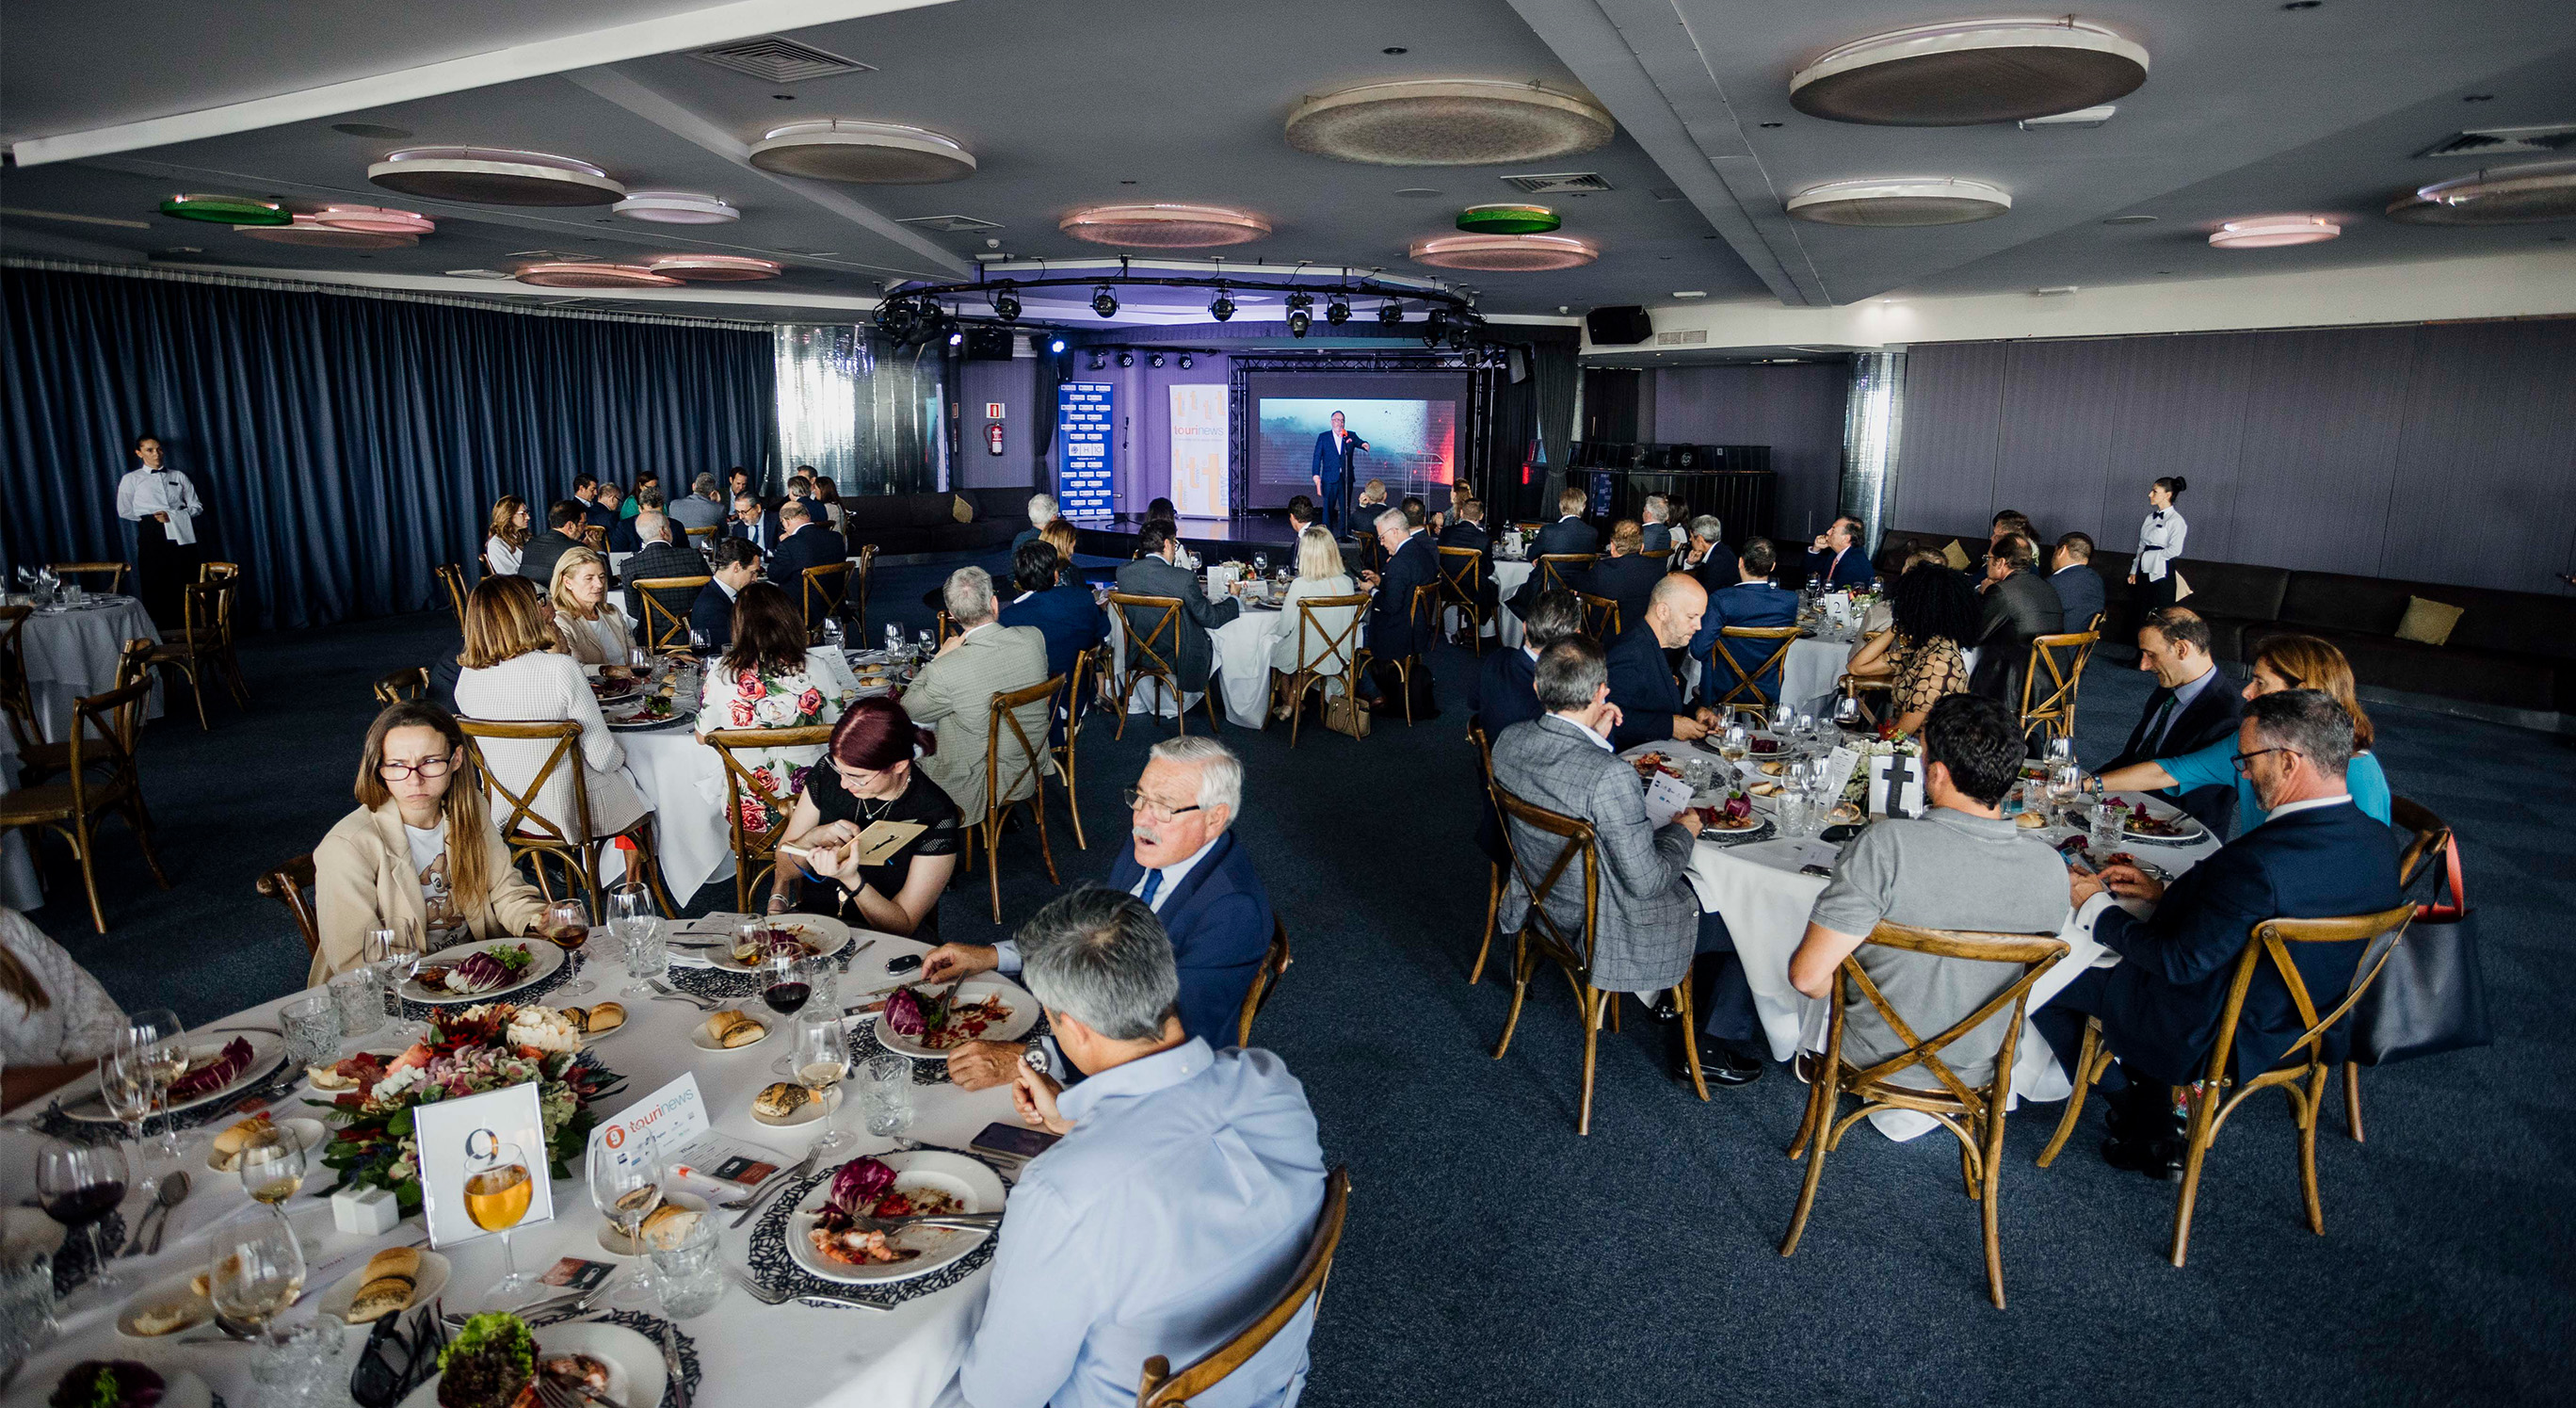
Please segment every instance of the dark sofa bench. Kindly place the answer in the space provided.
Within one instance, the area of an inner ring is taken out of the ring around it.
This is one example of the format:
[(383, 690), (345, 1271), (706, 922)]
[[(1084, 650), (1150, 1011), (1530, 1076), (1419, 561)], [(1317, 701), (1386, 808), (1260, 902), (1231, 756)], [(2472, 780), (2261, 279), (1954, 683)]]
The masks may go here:
[[(884, 555), (960, 552), (985, 553), (1005, 549), (1017, 533), (1028, 526), (1026, 506), (1031, 491), (1024, 489), (964, 489), (954, 493), (845, 495), (841, 501), (847, 516), (846, 537), (854, 553), (862, 544), (873, 544)], [(961, 497), (974, 506), (973, 522), (957, 522), (954, 502)]]

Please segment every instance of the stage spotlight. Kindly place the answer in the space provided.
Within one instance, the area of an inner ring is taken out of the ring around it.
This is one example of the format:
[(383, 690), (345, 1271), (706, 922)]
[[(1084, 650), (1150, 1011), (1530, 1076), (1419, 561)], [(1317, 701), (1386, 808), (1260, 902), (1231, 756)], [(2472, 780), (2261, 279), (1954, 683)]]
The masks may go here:
[(1303, 338), (1308, 334), (1312, 321), (1311, 314), (1303, 308), (1292, 310), (1288, 315), (1286, 321), (1292, 337)]
[(1065, 350), (1066, 345), (1061, 335), (1050, 331), (1040, 331), (1030, 334), (1030, 344), (1033, 351), (1042, 355), (1059, 354)]
[(876, 323), (880, 333), (896, 343), (907, 341), (919, 325), (919, 309), (913, 300), (907, 297), (898, 297), (884, 301), (877, 310)]
[(964, 331), (952, 329), (949, 333), (947, 339), (947, 345), (952, 348), (961, 347), (965, 341)]
[(1377, 315), (1380, 322), (1386, 325), (1395, 325), (1403, 322), (1403, 312), (1400, 306), (1392, 301), (1381, 305)]
[(1234, 315), (1235, 307), (1227, 289), (1221, 285), (1216, 296), (1209, 306), (1209, 312), (1212, 318), (1219, 322), (1228, 321)]
[(1012, 286), (1006, 282), (993, 298), (992, 305), (997, 316), (1005, 323), (1016, 322), (1022, 311), (1022, 305)]
[(1186, 370), (1191, 369), (1194, 364), (1192, 356), (1186, 352), (1179, 355), (1178, 360), (1179, 369)]
[(1426, 312), (1421, 338), (1425, 347), (1435, 347), (1442, 341), (1446, 331), (1447, 318), (1443, 310), (1434, 306)]
[(1135, 363), (1135, 357), (1131, 351), (1121, 350), (1116, 357), (1117, 365), (1121, 368), (1132, 368)]
[(1326, 315), (1327, 324), (1338, 327), (1348, 322), (1353, 314), (1346, 297), (1337, 293), (1328, 300)]
[(1149, 368), (1160, 369), (1164, 367), (1166, 363), (1165, 356), (1161, 353), (1157, 352), (1150, 355), (1148, 359)]
[(1096, 314), (1104, 319), (1114, 316), (1119, 307), (1119, 300), (1111, 287), (1103, 283), (1096, 291), (1091, 300), (1091, 305)]

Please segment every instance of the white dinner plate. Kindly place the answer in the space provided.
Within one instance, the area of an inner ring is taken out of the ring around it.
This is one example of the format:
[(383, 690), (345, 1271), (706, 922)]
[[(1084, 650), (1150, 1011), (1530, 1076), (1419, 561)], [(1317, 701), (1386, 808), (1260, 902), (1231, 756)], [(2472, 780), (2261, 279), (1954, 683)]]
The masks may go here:
[[(451, 1264), (442, 1254), (419, 1248), (420, 1264), (413, 1295), (400, 1311), (387, 1314), (404, 1313), (433, 1301), (442, 1293), (450, 1278)], [(361, 1263), (358, 1267), (345, 1275), (323, 1294), (317, 1305), (318, 1312), (347, 1320), (355, 1297), (367, 1280), (365, 1263)]]
[(434, 1005), (468, 1005), (494, 1001), (544, 980), (564, 964), (564, 952), (549, 940), (532, 936), (526, 938), (498, 939), (455, 945), (421, 959), (420, 967), (452, 967), (473, 953), (516, 946), (526, 946), (532, 960), (520, 980), (481, 993), (459, 994), (426, 988), (417, 977), (405, 978), (398, 992), (405, 1000)]
[[(818, 947), (821, 957), (837, 956), (850, 942), (850, 929), (844, 922), (830, 916), (800, 913), (788, 913), (765, 918), (766, 927), (797, 932)], [(733, 972), (756, 972), (759, 965), (740, 963), (731, 953), (731, 936), (729, 932), (719, 937), (719, 947), (702, 950), (713, 967)]]
[(841, 1107), (843, 1096), (842, 1086), (834, 1085), (822, 1101), (809, 1100), (799, 1105), (793, 1113), (783, 1118), (775, 1118), (762, 1114), (754, 1107), (752, 1115), (756, 1122), (773, 1127), (788, 1128), (813, 1123), (827, 1118)]
[(2168, 836), (2142, 834), (2123, 826), (2123, 842), (2155, 845), (2182, 846), (2197, 844), (2207, 839), (2208, 831), (2197, 819), (2181, 811), (2166, 812), (2151, 808), (2150, 815), (2179, 827), (2179, 834)]
[[(586, 1354), (607, 1366), (609, 1381), (606, 1399), (622, 1408), (658, 1408), (668, 1381), (660, 1349), (642, 1335), (615, 1323), (574, 1323), (533, 1327), (538, 1359), (574, 1353)], [(438, 1379), (434, 1376), (401, 1401), (397, 1408), (436, 1408)], [(164, 1408), (178, 1408), (166, 1400)]]
[[(329, 1129), (319, 1120), (304, 1118), (272, 1119), (272, 1123), (295, 1134), (313, 1172), (321, 1171), (320, 1156), (331, 1137)], [(230, 1175), (237, 1172), (238, 1152), (228, 1158), (216, 1153), (210, 1143), (205, 1165), (216, 1173)]]
[[(1035, 1024), (1038, 1013), (1038, 1002), (1018, 985), (994, 979), (968, 979), (958, 986), (956, 999), (971, 1002), (988, 995), (1001, 998), (1009, 1014), (973, 1039), (997, 1041), (1015, 1041), (1025, 1037)], [(882, 1005), (874, 1016), (876, 1038), (886, 1050), (913, 1058), (945, 1060), (951, 1047), (927, 1047), (912, 1037), (897, 1033), (888, 1025)]]
[[(120, 1310), (114, 1325), (120, 1336), (145, 1342), (171, 1339), (212, 1320), (215, 1312), (209, 1301), (194, 1290), (191, 1284), (194, 1272), (183, 1272), (154, 1283), (134, 1294)], [(134, 1328), (135, 1317), (143, 1311), (173, 1304), (185, 1304), (190, 1312), (189, 1318), (177, 1327), (158, 1335), (145, 1335)]]
[[(252, 1053), (250, 1061), (235, 1077), (214, 1090), (170, 1103), (169, 1112), (182, 1112), (231, 1097), (274, 1074), (285, 1059), (287, 1049), (283, 1037), (271, 1032), (245, 1029), (191, 1033), (183, 1039), (193, 1066), (217, 1057), (234, 1039), (248, 1042)], [(63, 1114), (70, 1119), (85, 1123), (117, 1123), (98, 1097), (97, 1075), (94, 1071), (66, 1086), (63, 1096)]]
[[(603, 1218), (598, 1235), (599, 1244), (609, 1253), (620, 1256), (633, 1256), (639, 1254), (626, 1236), (623, 1227), (617, 1223)], [(705, 1199), (695, 1194), (674, 1189), (666, 1193), (664, 1200), (670, 1205), (704, 1214), (709, 1206)]]
[(753, 1042), (729, 1048), (709, 1039), (703, 1019), (691, 1027), (690, 1042), (700, 1050), (721, 1054), (732, 1052), (747, 1051), (760, 1044), (775, 1030), (776, 1022), (762, 1020), (756, 1015), (745, 1012), (762, 1029), (762, 1035)]
[[(922, 1253), (910, 1260), (870, 1267), (851, 1266), (827, 1258), (815, 1249), (808, 1234), (833, 1182), (828, 1176), (809, 1190), (789, 1216), (785, 1239), (796, 1266), (819, 1278), (849, 1284), (877, 1284), (904, 1281), (934, 1272), (965, 1256), (990, 1235), (990, 1231), (912, 1227), (890, 1235), (890, 1245)], [(960, 1199), (966, 1212), (1001, 1211), (1006, 1191), (998, 1174), (975, 1158), (928, 1149), (877, 1155), (878, 1160), (896, 1171), (896, 1188), (931, 1187)]]

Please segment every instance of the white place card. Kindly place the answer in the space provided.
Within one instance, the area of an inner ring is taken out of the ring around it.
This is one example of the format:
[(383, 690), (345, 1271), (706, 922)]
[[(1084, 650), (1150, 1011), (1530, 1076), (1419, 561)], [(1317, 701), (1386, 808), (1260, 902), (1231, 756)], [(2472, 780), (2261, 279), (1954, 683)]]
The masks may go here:
[(678, 1150), (709, 1130), (709, 1117), (693, 1073), (686, 1073), (629, 1105), (593, 1128), (590, 1145), (621, 1149), (632, 1139), (651, 1137), (665, 1150)]
[(1680, 779), (1657, 772), (1647, 786), (1644, 798), (1645, 813), (1650, 826), (1658, 828), (1669, 823), (1685, 807), (1690, 805), (1692, 793), (1688, 785)]
[(1826, 760), (1825, 788), (1822, 795), (1838, 803), (1844, 791), (1858, 767), (1862, 756), (1857, 750), (1846, 746), (1836, 746)]
[(528, 1172), (531, 1189), (528, 1207), (514, 1228), (549, 1222), (553, 1215), (549, 1170), (537, 1084), (530, 1082), (495, 1091), (416, 1106), (413, 1115), (418, 1146), (425, 1221), (433, 1248), (444, 1248), (487, 1235), (467, 1213), (466, 1179), (486, 1166), (487, 1160), (467, 1156), (469, 1138), (476, 1152), (485, 1151), (488, 1136), (515, 1147)]

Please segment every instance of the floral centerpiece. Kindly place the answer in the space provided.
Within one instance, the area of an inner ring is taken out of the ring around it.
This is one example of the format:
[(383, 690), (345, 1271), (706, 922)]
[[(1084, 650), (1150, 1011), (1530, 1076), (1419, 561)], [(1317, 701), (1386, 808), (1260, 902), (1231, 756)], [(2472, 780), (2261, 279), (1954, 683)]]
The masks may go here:
[(413, 1111), (416, 1106), (537, 1082), (551, 1176), (571, 1177), (597, 1121), (591, 1103), (616, 1088), (622, 1079), (583, 1053), (580, 1032), (564, 1014), (543, 1006), (488, 1003), (433, 1011), (428, 1036), (389, 1061), (367, 1052), (338, 1063), (337, 1074), (357, 1084), (328, 1102), (316, 1101), (340, 1124), (321, 1161), (340, 1175), (335, 1188), (374, 1187), (392, 1190), (406, 1215), (422, 1207)]

